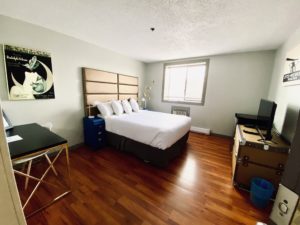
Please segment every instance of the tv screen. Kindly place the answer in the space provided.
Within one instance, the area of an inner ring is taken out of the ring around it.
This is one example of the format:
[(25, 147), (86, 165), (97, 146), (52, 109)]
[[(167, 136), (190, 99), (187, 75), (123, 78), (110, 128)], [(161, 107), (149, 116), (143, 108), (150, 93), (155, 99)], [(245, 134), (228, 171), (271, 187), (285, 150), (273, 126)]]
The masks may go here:
[(261, 99), (257, 116), (257, 124), (259, 128), (266, 131), (265, 139), (267, 140), (271, 140), (272, 138), (272, 130), (275, 113), (277, 106), (277, 105), (275, 102), (263, 99)]

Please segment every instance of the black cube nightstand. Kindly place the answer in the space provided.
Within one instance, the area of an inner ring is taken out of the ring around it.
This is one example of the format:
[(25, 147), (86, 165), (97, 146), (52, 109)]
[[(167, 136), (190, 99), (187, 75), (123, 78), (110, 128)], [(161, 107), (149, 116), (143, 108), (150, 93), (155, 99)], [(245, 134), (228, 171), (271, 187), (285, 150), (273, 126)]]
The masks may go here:
[(85, 144), (93, 148), (94, 149), (99, 149), (105, 146), (105, 121), (101, 118), (97, 117), (91, 118), (86, 117), (83, 119), (84, 127), (84, 138)]

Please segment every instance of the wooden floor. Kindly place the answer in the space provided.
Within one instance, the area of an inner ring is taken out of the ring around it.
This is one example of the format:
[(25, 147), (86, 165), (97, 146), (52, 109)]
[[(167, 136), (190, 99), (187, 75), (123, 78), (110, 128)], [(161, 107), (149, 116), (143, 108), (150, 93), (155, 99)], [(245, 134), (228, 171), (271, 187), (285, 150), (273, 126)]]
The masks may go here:
[(108, 224), (157, 225), (163, 224), (176, 225), (190, 225), (194, 224), (209, 225), (214, 224), (218, 225), (255, 224), (257, 220), (266, 222), (270, 209), (261, 212), (253, 207), (249, 201), (248, 193), (239, 192), (232, 187), (231, 180), (231, 158), (229, 150), (231, 143), (231, 139), (215, 136), (208, 136), (191, 133), (188, 142), (186, 151), (165, 169), (160, 169), (148, 165), (131, 155), (119, 152), (110, 148), (106, 148), (100, 151), (92, 151), (85, 147), (72, 151), (70, 155), (71, 159), (72, 193), (40, 213), (30, 217), (27, 221), (29, 225), (104, 225)]

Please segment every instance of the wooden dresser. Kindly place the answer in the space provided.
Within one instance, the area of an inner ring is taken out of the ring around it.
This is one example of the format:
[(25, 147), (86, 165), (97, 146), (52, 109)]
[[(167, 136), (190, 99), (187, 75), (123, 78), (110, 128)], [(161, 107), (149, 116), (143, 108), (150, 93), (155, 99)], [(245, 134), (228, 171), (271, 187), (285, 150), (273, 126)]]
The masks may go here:
[(276, 190), (277, 190), (283, 172), (285, 167), (289, 152), (289, 145), (276, 134), (273, 134), (273, 137), (271, 141), (262, 141), (260, 135), (254, 133), (257, 133), (256, 129), (252, 128), (245, 127), (244, 125), (237, 125), (234, 139), (234, 143), (232, 153), (232, 179), (235, 186), (249, 190), (250, 188), (251, 179), (254, 177), (258, 177), (263, 178), (272, 182)]

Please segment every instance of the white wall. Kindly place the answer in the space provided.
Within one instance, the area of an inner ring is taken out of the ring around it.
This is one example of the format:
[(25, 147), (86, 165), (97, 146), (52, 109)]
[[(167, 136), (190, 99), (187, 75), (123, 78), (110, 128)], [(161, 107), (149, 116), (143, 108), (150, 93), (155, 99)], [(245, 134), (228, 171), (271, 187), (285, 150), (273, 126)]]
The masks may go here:
[[(234, 114), (237, 112), (256, 114), (258, 109), (259, 103), (261, 98), (266, 98), (268, 94), (272, 71), (274, 58), (274, 51), (261, 51), (259, 52), (254, 52), (213, 56), (206, 57), (210, 59), (207, 87), (205, 102), (205, 106), (191, 105), (191, 111), (192, 125), (203, 128), (210, 128), (212, 132), (225, 135), (232, 135), (234, 127)], [(151, 99), (149, 103), (149, 108), (158, 111), (167, 112), (171, 112), (171, 105), (181, 105), (179, 104), (162, 102), (163, 62), (146, 64), (146, 69), (145, 84), (150, 84), (152, 80), (156, 81), (151, 93)], [(182, 106), (187, 106), (182, 104)]]
[[(145, 68), (144, 63), (138, 61), (119, 54), (76, 39), (44, 28), (6, 17), (0, 15), (0, 43), (41, 50), (51, 53), (54, 76), (55, 99), (49, 100), (8, 101), (4, 65), (3, 60), (0, 60), (0, 96), (2, 100), (2, 105), (14, 125), (36, 122), (41, 123), (51, 121), (54, 125), (53, 130), (68, 140), (70, 145), (82, 143), (83, 139), (82, 119), (84, 115), (83, 104), (81, 67), (87, 67), (136, 76), (140, 76), (140, 83), (143, 84), (143, 77)], [(0, 50), (0, 58), (3, 59), (3, 54)]]
[(274, 123), (279, 132), (283, 134), (287, 139), (291, 141), (295, 132), (296, 124), (299, 112), (300, 102), (300, 85), (282, 87), (282, 81), (284, 70), (284, 65), (287, 54), (292, 49), (300, 44), (300, 29), (298, 29), (276, 52), (275, 63), (272, 78), (269, 94), (269, 98), (274, 100), (277, 104), (277, 109)]

